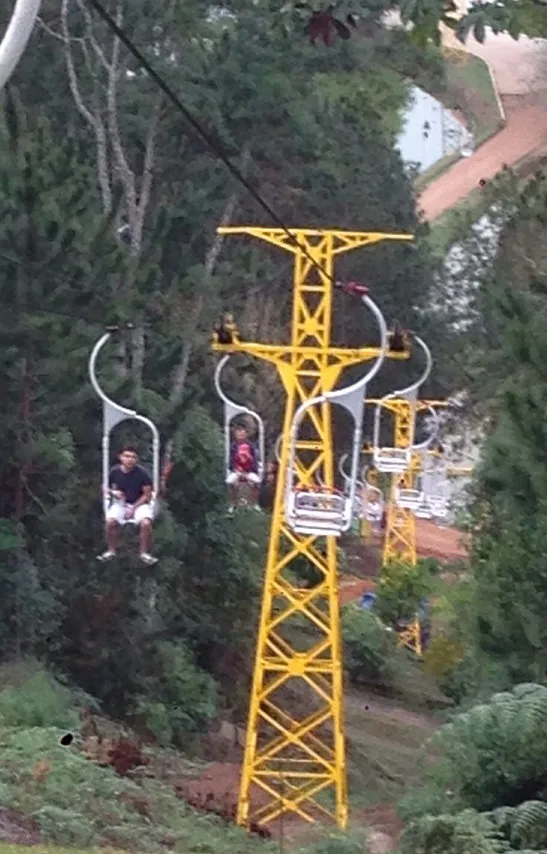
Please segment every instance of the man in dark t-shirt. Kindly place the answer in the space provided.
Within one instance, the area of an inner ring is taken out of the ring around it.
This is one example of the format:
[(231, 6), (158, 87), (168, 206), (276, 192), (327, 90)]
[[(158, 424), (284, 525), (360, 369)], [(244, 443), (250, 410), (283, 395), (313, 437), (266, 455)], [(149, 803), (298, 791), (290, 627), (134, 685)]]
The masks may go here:
[(134, 447), (126, 446), (119, 455), (120, 463), (112, 468), (109, 476), (108, 493), (111, 503), (106, 513), (106, 522), (105, 533), (108, 549), (97, 558), (104, 562), (112, 559), (116, 556), (119, 525), (135, 524), (139, 527), (140, 543), (140, 560), (149, 565), (156, 563), (157, 559), (150, 554), (152, 535), (153, 508), (152, 481), (147, 471), (138, 464), (138, 455)]

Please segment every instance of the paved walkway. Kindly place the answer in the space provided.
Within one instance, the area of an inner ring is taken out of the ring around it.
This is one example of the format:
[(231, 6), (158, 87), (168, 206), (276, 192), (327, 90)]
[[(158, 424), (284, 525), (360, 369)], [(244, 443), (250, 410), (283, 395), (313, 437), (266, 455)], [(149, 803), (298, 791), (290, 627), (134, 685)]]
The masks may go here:
[(488, 34), (485, 43), (481, 45), (470, 37), (464, 45), (456, 41), (452, 33), (448, 31), (444, 38), (444, 46), (467, 51), (489, 62), (506, 115), (506, 126), (497, 134), (481, 146), (470, 158), (462, 159), (429, 185), (420, 196), (418, 203), (425, 219), (433, 220), (462, 200), (474, 189), (478, 187), (480, 179), (491, 180), (505, 165), (513, 166), (524, 158), (547, 151), (547, 40), (521, 38), (516, 42), (508, 36)]

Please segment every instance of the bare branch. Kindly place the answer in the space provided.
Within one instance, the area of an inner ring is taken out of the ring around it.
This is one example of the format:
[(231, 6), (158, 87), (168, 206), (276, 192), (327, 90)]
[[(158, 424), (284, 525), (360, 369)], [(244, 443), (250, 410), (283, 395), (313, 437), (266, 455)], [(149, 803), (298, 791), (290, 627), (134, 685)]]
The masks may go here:
[[(69, 81), (69, 87), (76, 106), (83, 118), (92, 128), (95, 134), (97, 153), (98, 180), (102, 198), (103, 211), (108, 214), (112, 207), (112, 192), (110, 182), (108, 159), (108, 141), (105, 127), (98, 110), (92, 111), (86, 106), (80, 90), (71, 47), (71, 38), (68, 26), (68, 10), (69, 0), (62, 0), (61, 13), (61, 22), (63, 38), (65, 46), (65, 59)], [(77, 39), (84, 49), (84, 54), (87, 58), (85, 43), (82, 39)]]
[(68, 8), (69, 0), (62, 0), (61, 11), (61, 23), (63, 36), (65, 44), (65, 57), (70, 89), (77, 108), (81, 115), (94, 130), (96, 129), (96, 118), (85, 104), (81, 94), (76, 73), (71, 47), (71, 39), (68, 27)]
[(93, 32), (93, 19), (89, 10), (85, 4), (84, 0), (75, 0), (78, 6), (83, 15), (86, 26), (86, 36), (101, 64), (104, 69), (109, 73), (110, 66), (102, 49), (96, 39)]
[(140, 246), (142, 243), (142, 236), (145, 217), (150, 199), (153, 177), (153, 169), (155, 153), (155, 145), (159, 123), (160, 114), (164, 96), (160, 95), (154, 105), (151, 116), (146, 138), (145, 151), (139, 196), (135, 219), (135, 227), (136, 231), (135, 240), (136, 245)]
[[(66, 44), (66, 39), (63, 34), (59, 33), (52, 28), (40, 17), (38, 17), (37, 21), (39, 25), (46, 33), (60, 41)], [(76, 42), (81, 42), (82, 39), (75, 37), (71, 37), (69, 41)]]
[[(116, 35), (113, 42), (107, 90), (107, 100), (108, 122), (111, 143), (115, 160), (115, 167), (123, 187), (128, 216), (132, 231), (136, 220), (137, 210), (135, 176), (128, 164), (122, 144), (117, 112), (117, 85), (119, 70), (119, 63), (120, 41)], [(120, 28), (123, 23), (122, 3), (118, 0), (116, 15), (116, 23)], [(135, 245), (132, 240), (132, 247), (135, 253), (140, 252), (140, 246)]]

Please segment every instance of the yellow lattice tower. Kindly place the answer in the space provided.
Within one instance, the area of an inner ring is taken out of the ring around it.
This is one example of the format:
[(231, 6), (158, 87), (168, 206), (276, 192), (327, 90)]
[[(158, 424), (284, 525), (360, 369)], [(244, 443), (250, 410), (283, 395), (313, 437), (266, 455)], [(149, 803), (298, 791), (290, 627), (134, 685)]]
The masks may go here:
[[(413, 489), (416, 477), (422, 470), (421, 454), (416, 452), (411, 455), (410, 465), (405, 472), (392, 474), (391, 479), (382, 560), (382, 567), (386, 567), (392, 562), (400, 562), (413, 566), (417, 566), (416, 525), (416, 518), (413, 510), (399, 506), (396, 500), (397, 489)], [(408, 449), (414, 442), (416, 416), (420, 412), (448, 406), (447, 401), (433, 400), (414, 401), (402, 398), (384, 399), (381, 404), (394, 415), (394, 448)], [(410, 624), (399, 630), (399, 643), (414, 651), (420, 657), (422, 653), (420, 621), (417, 616)], [(380, 400), (371, 400), (366, 402), (379, 404)]]
[[(331, 346), (331, 322), (334, 256), (386, 240), (412, 240), (412, 235), (294, 229), (232, 227), (218, 229), (222, 234), (246, 234), (264, 240), (294, 255), (292, 330), (290, 345), (271, 345), (241, 341), (236, 332), (230, 345), (213, 345), (220, 352), (244, 352), (275, 364), (287, 395), (277, 488), (272, 519), (249, 713), (237, 821), (246, 827), (252, 822), (265, 824), (290, 811), (311, 823), (322, 813), (334, 818), (341, 829), (347, 823), (347, 798), (343, 723), (342, 666), (339, 614), (336, 537), (297, 536), (286, 523), (283, 511), (291, 425), (296, 408), (304, 401), (333, 389), (343, 368), (376, 358), (379, 348), (344, 349)], [(312, 485), (319, 469), (326, 487), (334, 487), (332, 433), (330, 405), (308, 409), (304, 422), (309, 435), (296, 443), (296, 463), (301, 484)], [(321, 582), (312, 589), (298, 587), (288, 574), (293, 560), (304, 555), (321, 574)], [(305, 711), (298, 715), (289, 709), (286, 696), (291, 682), (298, 702)], [(317, 795), (329, 792), (332, 805), (318, 802)], [(393, 353), (391, 358), (408, 358), (408, 353)]]

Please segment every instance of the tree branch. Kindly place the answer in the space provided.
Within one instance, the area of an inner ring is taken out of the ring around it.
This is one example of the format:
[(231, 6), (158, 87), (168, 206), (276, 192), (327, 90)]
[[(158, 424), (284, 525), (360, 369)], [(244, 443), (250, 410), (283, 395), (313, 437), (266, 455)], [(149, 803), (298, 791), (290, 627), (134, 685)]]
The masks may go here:
[(84, 18), (86, 27), (86, 36), (98, 59), (103, 68), (108, 72), (110, 71), (110, 66), (102, 49), (96, 39), (93, 33), (93, 20), (88, 8), (85, 4), (84, 0), (75, 0)]
[[(173, 409), (181, 403), (195, 339), (195, 334), (203, 308), (205, 300), (205, 293), (203, 288), (194, 303), (185, 332), (181, 360), (174, 372), (169, 399), (170, 408)], [(213, 275), (220, 256), (224, 241), (224, 236), (217, 233), (206, 255), (204, 269), (204, 286), (208, 284)], [(239, 197), (238, 191), (234, 191), (228, 200), (221, 218), (220, 226), (227, 226), (233, 217)], [(243, 150), (241, 168), (243, 175), (247, 172), (250, 156), (250, 144), (248, 143)]]
[[(112, 210), (112, 193), (110, 181), (108, 158), (108, 143), (105, 126), (98, 111), (92, 111), (86, 106), (80, 90), (71, 47), (71, 41), (76, 41), (71, 38), (68, 26), (68, 10), (69, 0), (62, 0), (61, 11), (61, 18), (62, 36), (65, 47), (65, 61), (68, 75), (70, 91), (77, 108), (83, 118), (93, 129), (96, 141), (98, 180), (102, 198), (103, 211), (107, 214)], [(85, 44), (83, 39), (77, 39), (78, 43), (82, 44), (85, 54)]]
[(96, 131), (96, 118), (86, 106), (80, 91), (71, 48), (71, 39), (68, 27), (68, 8), (69, 0), (62, 0), (61, 11), (61, 24), (65, 48), (65, 58), (71, 93), (75, 102), (77, 109), (88, 124)]
[(145, 218), (150, 198), (153, 179), (153, 169), (155, 154), (155, 145), (159, 123), (160, 114), (164, 96), (160, 95), (154, 104), (147, 133), (140, 190), (135, 219), (135, 243), (139, 248), (142, 244), (142, 236)]
[[(129, 222), (132, 230), (136, 221), (137, 207), (136, 197), (135, 176), (128, 164), (122, 144), (117, 112), (117, 85), (119, 69), (120, 40), (115, 36), (113, 42), (107, 89), (107, 109), (110, 138), (115, 160), (115, 167), (123, 187)], [(118, 0), (116, 15), (116, 23), (120, 28), (123, 23), (123, 16), (122, 3)], [(140, 252), (140, 247), (132, 243), (132, 248), (136, 255)]]

